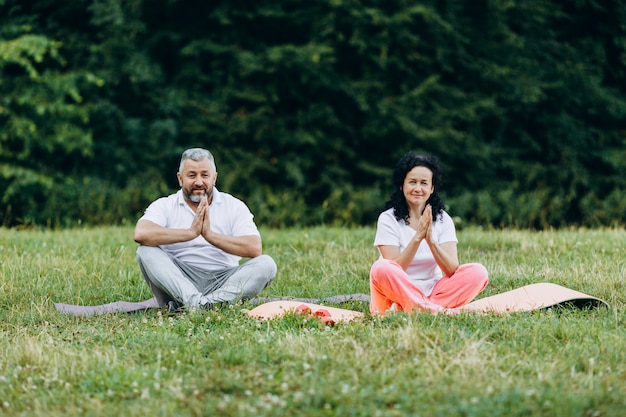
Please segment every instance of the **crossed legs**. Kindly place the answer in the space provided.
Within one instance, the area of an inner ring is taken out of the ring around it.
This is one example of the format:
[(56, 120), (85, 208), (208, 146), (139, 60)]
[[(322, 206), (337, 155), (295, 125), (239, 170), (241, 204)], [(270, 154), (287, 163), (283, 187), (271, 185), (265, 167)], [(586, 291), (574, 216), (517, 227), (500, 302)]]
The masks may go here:
[(411, 282), (409, 277), (399, 264), (394, 261), (385, 259), (379, 259), (372, 266), (370, 272), (370, 283), (371, 295), (370, 310), (372, 314), (384, 315), (387, 310), (395, 303), (400, 311), (406, 311), (414, 310), (429, 311), (435, 313), (443, 311), (447, 308), (457, 308), (470, 302), (486, 287), (488, 280), (488, 274), (483, 265), (476, 263), (464, 264), (458, 267), (453, 275), (441, 278), (435, 285), (431, 294), (427, 296), (416, 286)]
[(269, 255), (263, 255), (250, 259), (238, 266), (217, 271), (211, 271), (183, 264), (171, 257), (160, 248), (140, 245), (137, 250), (137, 259), (143, 276), (161, 307), (173, 300), (181, 303), (188, 307), (206, 307), (212, 304), (230, 302), (241, 299), (249, 299), (259, 294), (275, 277), (277, 270), (274, 260)]

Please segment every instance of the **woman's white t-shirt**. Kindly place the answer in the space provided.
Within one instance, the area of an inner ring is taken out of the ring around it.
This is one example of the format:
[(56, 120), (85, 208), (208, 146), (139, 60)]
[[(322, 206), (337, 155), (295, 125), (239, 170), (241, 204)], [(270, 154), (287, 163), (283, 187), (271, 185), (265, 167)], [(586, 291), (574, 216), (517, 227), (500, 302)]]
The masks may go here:
[[(411, 281), (426, 295), (430, 295), (436, 282), (444, 276), (436, 261), (426, 241), (422, 240), (415, 256), (406, 271)], [(376, 247), (383, 245), (399, 247), (402, 253), (417, 232), (402, 220), (397, 220), (394, 215), (394, 209), (390, 208), (379, 215), (374, 243)], [(432, 231), (433, 239), (439, 244), (447, 242), (458, 242), (453, 219), (443, 210), (441, 214), (433, 223)]]

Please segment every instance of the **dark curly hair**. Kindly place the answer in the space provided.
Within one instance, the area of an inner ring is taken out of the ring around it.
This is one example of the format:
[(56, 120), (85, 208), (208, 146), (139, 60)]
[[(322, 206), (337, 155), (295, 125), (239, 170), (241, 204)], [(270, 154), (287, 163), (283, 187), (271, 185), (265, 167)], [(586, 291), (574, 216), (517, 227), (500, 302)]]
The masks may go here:
[(444, 209), (444, 205), (437, 191), (441, 186), (443, 182), (443, 167), (439, 159), (433, 156), (416, 153), (411, 151), (402, 156), (398, 161), (394, 169), (393, 180), (393, 185), (395, 189), (389, 200), (385, 204), (383, 211), (393, 208), (395, 216), (397, 220), (404, 220), (408, 225), (409, 221), (409, 209), (402, 189), (406, 175), (416, 166), (422, 166), (428, 168), (433, 174), (432, 182), (435, 190), (426, 202), (431, 205), (434, 220), (441, 216)]

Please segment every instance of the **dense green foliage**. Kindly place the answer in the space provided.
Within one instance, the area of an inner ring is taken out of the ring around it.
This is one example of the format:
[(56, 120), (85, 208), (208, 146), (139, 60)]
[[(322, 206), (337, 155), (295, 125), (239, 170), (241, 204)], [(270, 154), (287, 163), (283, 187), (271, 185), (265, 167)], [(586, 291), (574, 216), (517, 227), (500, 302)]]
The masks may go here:
[(176, 189), (175, 171), (181, 151), (190, 146), (205, 146), (216, 154), (220, 188), (248, 201), (259, 222), (269, 226), (320, 224), (370, 224), (390, 192), (390, 172), (396, 158), (409, 149), (438, 154), (448, 169), (448, 180), (442, 191), (451, 213), (466, 223), (543, 228), (548, 226), (624, 224), (626, 207), (626, 1), (484, 1), (321, 0), (313, 1), (276, 0), (267, 2), (163, 0), (0, 0), (0, 225), (34, 224), (58, 225), (133, 222), (151, 200)]

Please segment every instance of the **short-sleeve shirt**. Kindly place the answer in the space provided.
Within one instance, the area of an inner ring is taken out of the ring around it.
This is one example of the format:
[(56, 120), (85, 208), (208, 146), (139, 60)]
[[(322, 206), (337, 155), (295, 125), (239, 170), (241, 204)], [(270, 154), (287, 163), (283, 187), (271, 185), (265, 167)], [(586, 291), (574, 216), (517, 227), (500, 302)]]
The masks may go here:
[[(438, 280), (442, 278), (443, 274), (436, 262), (432, 253), (426, 241), (422, 240), (414, 257), (406, 271), (411, 281), (427, 296), (431, 294), (434, 286)], [(379, 215), (374, 243), (376, 247), (383, 245), (399, 247), (400, 251), (404, 250), (416, 234), (416, 230), (407, 225), (403, 219), (397, 220), (394, 215), (394, 209), (390, 208)], [(443, 210), (441, 216), (437, 216), (432, 228), (433, 239), (439, 244), (447, 242), (458, 242), (454, 224), (452, 218)]]
[[(214, 186), (212, 202), (209, 206), (210, 226), (213, 232), (229, 236), (260, 236), (252, 215), (245, 203), (229, 194), (220, 192)], [(190, 241), (172, 244), (160, 245), (162, 249), (180, 261), (208, 270), (217, 270), (237, 266), (241, 257), (230, 254), (210, 244), (202, 236), (198, 236)], [(166, 228), (189, 229), (195, 216), (194, 212), (185, 200), (181, 189), (177, 193), (158, 199), (149, 205), (140, 220), (148, 220)]]

